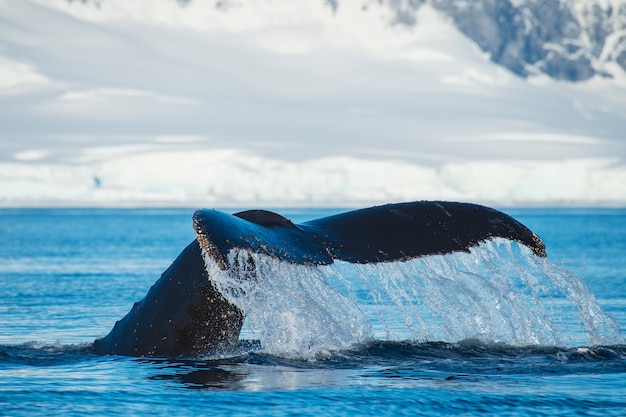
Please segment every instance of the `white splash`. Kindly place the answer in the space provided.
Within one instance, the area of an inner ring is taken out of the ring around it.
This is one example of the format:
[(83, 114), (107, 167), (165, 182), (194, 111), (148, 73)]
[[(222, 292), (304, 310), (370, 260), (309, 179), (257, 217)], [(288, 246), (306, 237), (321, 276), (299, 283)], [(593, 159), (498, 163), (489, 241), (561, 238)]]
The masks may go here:
[(471, 339), (515, 345), (551, 345), (566, 346), (612, 344), (624, 342), (617, 323), (605, 313), (581, 280), (562, 268), (534, 255), (525, 247), (504, 239), (496, 239), (464, 253), (430, 256), (405, 262), (370, 264), (352, 264), (341, 262), (326, 266), (306, 266), (290, 264), (267, 256), (235, 249), (229, 254), (230, 270), (222, 271), (208, 258), (207, 265), (209, 276), (228, 300), (243, 310), (246, 316), (242, 338), (258, 338), (264, 351), (272, 354), (302, 357), (310, 357), (333, 350), (344, 349), (358, 343), (373, 339), (384, 340), (439, 341), (454, 342)]
[(305, 266), (286, 263), (267, 256), (236, 249), (229, 254), (229, 261), (232, 266), (229, 271), (221, 271), (213, 261), (205, 257), (210, 277), (227, 299), (244, 311), (246, 318), (242, 338), (259, 338), (264, 351), (272, 354), (302, 357), (315, 355), (322, 352), (348, 348), (352, 345), (372, 338), (372, 330), (368, 317), (357, 304), (358, 301), (340, 293), (328, 283), (326, 269), (313, 266)]

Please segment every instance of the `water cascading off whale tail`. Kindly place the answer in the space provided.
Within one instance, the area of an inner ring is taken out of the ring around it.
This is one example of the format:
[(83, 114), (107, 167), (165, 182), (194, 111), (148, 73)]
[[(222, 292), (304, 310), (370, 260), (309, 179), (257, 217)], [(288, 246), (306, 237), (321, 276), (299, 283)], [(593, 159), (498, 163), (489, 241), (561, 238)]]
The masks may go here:
[(429, 341), (455, 341), (472, 338), (511, 344), (571, 345), (578, 342), (595, 344), (621, 338), (619, 328), (602, 310), (580, 279), (546, 260), (545, 246), (539, 237), (515, 219), (494, 209), (473, 204), (445, 202), (414, 202), (367, 208), (296, 224), (278, 214), (262, 210), (252, 210), (231, 215), (214, 210), (199, 210), (194, 214), (193, 223), (211, 280), (222, 295), (246, 315), (242, 336), (260, 340), (265, 352), (299, 356), (346, 348), (370, 339)]

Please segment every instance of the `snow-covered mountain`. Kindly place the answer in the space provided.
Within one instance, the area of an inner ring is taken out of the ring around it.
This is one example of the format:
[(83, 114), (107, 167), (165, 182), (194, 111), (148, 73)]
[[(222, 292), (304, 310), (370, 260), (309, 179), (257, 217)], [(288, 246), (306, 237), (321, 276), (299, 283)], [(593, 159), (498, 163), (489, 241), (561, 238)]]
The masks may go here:
[(389, 5), (397, 12), (396, 21), (411, 25), (416, 24), (415, 11), (426, 4), (431, 5), (451, 19), (459, 29), (488, 53), (491, 59), (523, 77), (544, 74), (556, 79), (575, 81), (585, 80), (597, 75), (611, 77), (626, 70), (626, 2), (622, 0), (491, 0), (476, 1), (456, 0), (411, 0), (407, 2), (390, 1)]
[(352, 205), (432, 198), (478, 201), (493, 204), (626, 204), (626, 141), (625, 0), (530, 1), (498, 1), (410, 0), (406, 1), (276, 0), (0, 0), (0, 205), (134, 205), (139, 204), (231, 206), (272, 205)]

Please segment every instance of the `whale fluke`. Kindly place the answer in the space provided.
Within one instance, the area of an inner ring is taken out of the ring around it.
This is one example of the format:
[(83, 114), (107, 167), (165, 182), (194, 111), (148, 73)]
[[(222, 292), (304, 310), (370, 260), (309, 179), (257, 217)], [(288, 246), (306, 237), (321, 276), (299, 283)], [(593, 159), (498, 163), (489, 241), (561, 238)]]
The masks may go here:
[(292, 263), (320, 265), (339, 260), (354, 263), (374, 263), (396, 261), (404, 261), (418, 257), (464, 251), (487, 240), (499, 237), (519, 242), (527, 246), (538, 256), (545, 257), (545, 246), (539, 237), (511, 216), (489, 207), (466, 203), (430, 201), (390, 204), (352, 211), (299, 224), (295, 224), (278, 214), (262, 210), (247, 211), (231, 215), (215, 210), (204, 209), (196, 211), (193, 218), (197, 239), (204, 251), (223, 269), (227, 269), (229, 265), (227, 256), (230, 250), (237, 248), (258, 252)]

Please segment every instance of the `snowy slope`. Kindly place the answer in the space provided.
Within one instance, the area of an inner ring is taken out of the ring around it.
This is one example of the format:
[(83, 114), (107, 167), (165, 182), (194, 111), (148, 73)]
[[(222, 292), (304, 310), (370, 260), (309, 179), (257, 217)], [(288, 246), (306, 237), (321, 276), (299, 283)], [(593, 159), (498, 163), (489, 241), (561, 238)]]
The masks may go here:
[(207, 205), (211, 206), (292, 205), (351, 205), (434, 198), (485, 202), (492, 204), (626, 204), (626, 79), (617, 67), (613, 79), (596, 76), (582, 83), (565, 83), (542, 77), (523, 79), (490, 61), (488, 56), (454, 26), (453, 20), (428, 3), (414, 10), (413, 25), (392, 24), (398, 12), (384, 3), (270, 0), (229, 2), (153, 0), (82, 2), (58, 0), (0, 0), (0, 205)]
[(481, 1), (445, 0), (424, 0), (451, 18), (459, 29), (489, 54), (491, 59), (521, 76), (544, 74), (556, 79), (575, 81), (585, 80), (598, 75), (605, 77), (621, 76), (626, 69), (626, 0), (567, 0), (553, 1), (516, 0)]

